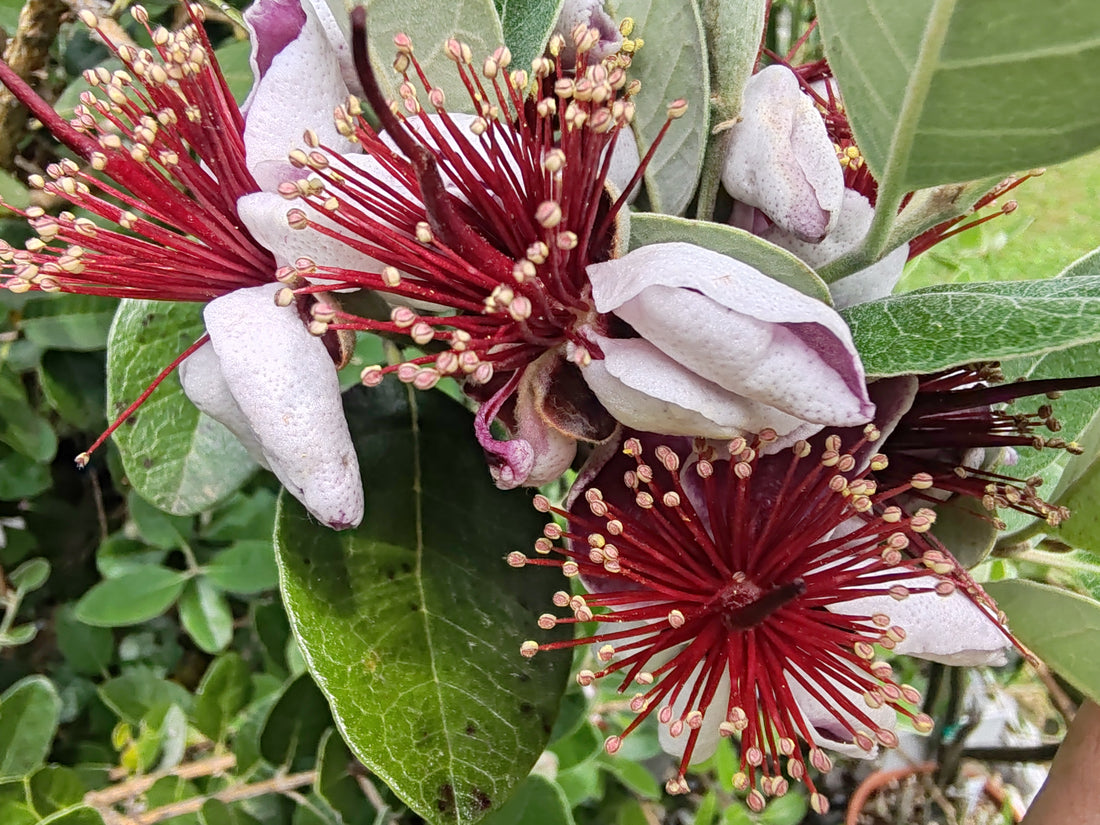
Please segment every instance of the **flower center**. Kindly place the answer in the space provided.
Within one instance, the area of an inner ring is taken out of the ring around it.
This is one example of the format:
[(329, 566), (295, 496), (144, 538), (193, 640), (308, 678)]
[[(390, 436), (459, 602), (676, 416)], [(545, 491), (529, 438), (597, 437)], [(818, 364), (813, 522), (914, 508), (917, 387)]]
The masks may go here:
[(740, 571), (732, 576), (730, 581), (715, 597), (715, 607), (720, 610), (725, 627), (730, 631), (745, 630), (759, 625), (784, 606), (805, 593), (807, 588), (805, 580), (798, 577), (788, 583), (775, 586), (766, 591), (750, 580)]

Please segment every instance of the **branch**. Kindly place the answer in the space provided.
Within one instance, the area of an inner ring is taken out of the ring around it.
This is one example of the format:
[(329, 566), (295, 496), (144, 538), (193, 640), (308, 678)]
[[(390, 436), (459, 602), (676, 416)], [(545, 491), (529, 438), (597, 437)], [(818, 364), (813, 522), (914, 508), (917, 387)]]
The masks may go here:
[[(21, 11), (16, 32), (4, 49), (3, 58), (16, 74), (29, 82), (33, 75), (45, 68), (49, 54), (49, 50), (59, 31), (62, 15), (67, 8), (63, 0), (27, 0)], [(0, 87), (0, 168), (12, 171), (19, 144), (26, 133), (27, 111), (6, 88)]]

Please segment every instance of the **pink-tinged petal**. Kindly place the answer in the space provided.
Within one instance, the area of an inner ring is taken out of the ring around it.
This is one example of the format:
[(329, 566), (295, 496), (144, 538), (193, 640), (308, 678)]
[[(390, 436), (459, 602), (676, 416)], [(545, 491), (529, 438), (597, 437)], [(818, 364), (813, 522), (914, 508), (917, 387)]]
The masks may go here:
[(259, 79), (267, 72), (275, 56), (299, 36), (306, 22), (306, 16), (301, 4), (301, 0), (257, 0), (242, 14), (249, 29), (252, 52), (250, 58), (255, 79)]
[(312, 229), (292, 229), (285, 218), (290, 207), (304, 211), (310, 220), (336, 229), (336, 224), (325, 214), (300, 201), (292, 204), (280, 195), (269, 192), (259, 192), (240, 198), (237, 205), (240, 218), (256, 241), (273, 253), (277, 266), (291, 266), (300, 258), (306, 257), (318, 265), (367, 272), (382, 272), (383, 265), (369, 256), (336, 239)]
[(875, 411), (867, 396), (862, 367), (846, 324), (833, 309), (731, 258), (684, 242), (644, 246), (617, 260), (591, 265), (587, 269), (598, 311), (618, 314), (645, 338), (678, 363), (719, 386), (809, 422), (837, 426), (851, 426), (867, 422)]
[(357, 152), (358, 147), (337, 132), (333, 118), (333, 110), (346, 102), (349, 90), (343, 78), (340, 58), (315, 8), (309, 4), (305, 8), (306, 20), (298, 36), (273, 56), (267, 70), (257, 81), (248, 100), (244, 138), (248, 166), (262, 189), (275, 190), (280, 182), (302, 176), (286, 162), (289, 151), (302, 147), (304, 130), (313, 129), (327, 146), (340, 153)]
[(265, 469), (270, 470), (261, 445), (247, 418), (233, 396), (222, 372), (220, 362), (211, 344), (207, 342), (180, 364), (178, 371), (181, 384), (189, 400), (203, 413), (218, 421), (230, 431), (246, 449), (250, 457)]
[(931, 590), (941, 580), (926, 575), (905, 583), (910, 589), (929, 588), (927, 592), (911, 592), (908, 597), (899, 601), (888, 595), (863, 597), (829, 605), (829, 609), (840, 614), (869, 616), (880, 613), (890, 617), (891, 623), (904, 629), (906, 636), (893, 648), (896, 654), (914, 656), (950, 665), (962, 666), (1003, 665), (1006, 661), (1006, 651), (1012, 645), (1004, 630), (968, 597), (958, 590), (947, 596), (941, 596)]
[(746, 85), (740, 119), (730, 130), (727, 154), (722, 176), (723, 185), (734, 199), (759, 208), (783, 229), (809, 241), (820, 240), (832, 230), (841, 207), (844, 191), (843, 172), (823, 119), (812, 99), (802, 91), (796, 76), (787, 66), (773, 65), (752, 76)]
[[(714, 755), (722, 738), (719, 726), (725, 721), (731, 690), (729, 671), (723, 671), (719, 677), (714, 697), (705, 710), (690, 757), (690, 765), (702, 762)], [(660, 724), (658, 728), (658, 736), (662, 750), (678, 759), (683, 757), (692, 730), (685, 725), (677, 736), (673, 736), (669, 725)], [(684, 688), (672, 704), (672, 720), (683, 719), (693, 707), (687, 701), (700, 677), (704, 675), (704, 668), (702, 662), (686, 680)], [(647, 667), (652, 671), (657, 665), (651, 662)]]
[[(490, 425), (515, 391), (514, 382), (510, 382), (492, 398), (480, 407), (475, 417), (475, 434), (485, 453), (491, 476), (499, 489), (513, 489), (520, 486), (538, 486), (556, 479), (569, 468), (576, 455), (576, 441), (550, 427), (537, 412), (530, 383), (521, 379), (513, 413), (512, 437), (507, 440), (498, 440), (493, 436)], [(527, 372), (534, 370), (537, 365), (532, 365)]]
[(757, 432), (770, 426), (782, 437), (798, 433), (790, 442), (807, 436), (820, 428), (768, 406), (732, 393), (688, 370), (643, 339), (608, 339), (589, 333), (592, 340), (603, 350), (604, 359), (594, 359), (581, 370), (588, 385), (608, 411), (625, 426), (639, 430), (664, 434), (726, 439)]
[(588, 53), (587, 61), (589, 65), (617, 52), (622, 44), (622, 36), (614, 19), (605, 11), (603, 0), (565, 0), (553, 32), (562, 36), (566, 42), (560, 56), (562, 66), (571, 67), (576, 63), (576, 51), (572, 36), (573, 29), (581, 23), (600, 32), (600, 39)]
[[(759, 233), (765, 239), (793, 253), (813, 268), (819, 268), (846, 254), (856, 251), (862, 244), (872, 222), (874, 211), (866, 197), (852, 190), (845, 190), (843, 202), (835, 228), (819, 243), (808, 242), (775, 225)], [(830, 285), (830, 289), (836, 308), (843, 308), (890, 295), (900, 278), (908, 257), (908, 244), (902, 244), (875, 263)]]
[(211, 301), (203, 312), (207, 330), (225, 382), (262, 449), (264, 459), (285, 487), (318, 519), (337, 530), (357, 525), (363, 516), (363, 492), (357, 459), (342, 409), (339, 384), (335, 367), (322, 341), (307, 331), (295, 306), (278, 307), (273, 298), (281, 287), (278, 283), (239, 290)]
[[(834, 681), (827, 684), (815, 683), (811, 685), (812, 691), (807, 689), (805, 676), (796, 672), (786, 671), (788, 681), (796, 708), (810, 728), (813, 744), (852, 758), (874, 758), (879, 750), (876, 744), (869, 752), (859, 747), (852, 738), (850, 730), (864, 730), (874, 739), (875, 729), (895, 731), (897, 710), (887, 705), (872, 709), (865, 703), (862, 694)], [(823, 705), (818, 696), (840, 695), (859, 710), (860, 717), (844, 708), (835, 700)]]

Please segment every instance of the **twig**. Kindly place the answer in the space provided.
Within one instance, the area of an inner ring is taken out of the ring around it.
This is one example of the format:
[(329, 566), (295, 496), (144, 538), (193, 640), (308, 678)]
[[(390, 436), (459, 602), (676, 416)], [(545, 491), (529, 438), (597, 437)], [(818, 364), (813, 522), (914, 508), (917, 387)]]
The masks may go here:
[(283, 794), (300, 787), (313, 784), (319, 775), (316, 769), (302, 772), (277, 776), (270, 779), (254, 783), (232, 786), (216, 793), (208, 795), (201, 795), (166, 805), (136, 815), (123, 815), (110, 810), (98, 809), (107, 825), (152, 825), (179, 816), (196, 813), (210, 800), (214, 800), (227, 803), (245, 800), (274, 793)]
[(105, 807), (134, 797), (146, 791), (159, 780), (169, 777), (176, 777), (182, 779), (192, 779), (224, 772), (233, 769), (237, 763), (234, 754), (226, 754), (180, 765), (173, 769), (136, 777), (103, 790), (89, 792), (84, 799), (85, 803), (93, 807)]
[(1075, 704), (1058, 683), (1047, 666), (1040, 661), (1036, 660), (1030, 663), (1036, 674), (1043, 683), (1050, 695), (1053, 704), (1065, 721), (1067, 726), (1071, 724), (1077, 711)]
[[(20, 77), (32, 83), (32, 77), (46, 66), (50, 48), (60, 29), (61, 18), (66, 6), (63, 0), (28, 0), (21, 10), (17, 30), (3, 51), (3, 59)], [(0, 87), (0, 168), (10, 171), (14, 169), (14, 160), (20, 143), (25, 133), (28, 112), (6, 88)]]
[(888, 771), (877, 771), (868, 776), (858, 787), (850, 799), (845, 820), (845, 825), (857, 825), (859, 815), (866, 803), (875, 792), (894, 781), (899, 781), (912, 776), (933, 773), (938, 766), (934, 761)]

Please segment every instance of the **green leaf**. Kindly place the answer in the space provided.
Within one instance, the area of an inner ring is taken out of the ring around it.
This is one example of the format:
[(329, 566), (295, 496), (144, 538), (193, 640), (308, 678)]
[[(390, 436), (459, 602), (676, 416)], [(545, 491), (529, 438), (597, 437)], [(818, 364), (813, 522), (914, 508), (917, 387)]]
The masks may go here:
[(338, 814), (346, 825), (353, 825), (361, 821), (365, 823), (376, 821), (377, 815), (373, 805), (366, 799), (358, 783), (348, 770), (354, 762), (354, 757), (337, 732), (331, 728), (324, 733), (320, 743), (317, 764), (317, 778), (313, 787), (315, 793)]
[(808, 800), (805, 794), (800, 790), (796, 790), (770, 801), (757, 820), (762, 825), (797, 825), (802, 822), (809, 809)]
[(850, 307), (840, 312), (848, 322), (868, 377), (929, 373), (970, 362), (995, 360), (1023, 356), (1034, 356), (1100, 340), (1100, 275), (1041, 280), (939, 285)]
[(129, 669), (122, 675), (103, 683), (98, 690), (101, 700), (124, 721), (137, 727), (143, 718), (152, 710), (158, 709), (163, 710), (172, 705), (177, 705), (186, 711), (192, 707), (192, 696), (183, 686), (159, 677), (152, 667), (138, 666)]
[(551, 33), (565, 0), (494, 0), (494, 5), (500, 19), (505, 43), (513, 54), (512, 66), (522, 69), (529, 69), (533, 59), (542, 55), (546, 48)]
[(251, 594), (278, 587), (278, 572), (271, 540), (244, 540), (239, 541), (217, 554), (205, 568), (205, 577), (223, 590), (244, 595)]
[(46, 581), (50, 574), (50, 562), (44, 558), (34, 558), (25, 562), (9, 574), (9, 581), (11, 585), (25, 593), (39, 589)]
[[(90, 807), (81, 806), (62, 810), (40, 821), (38, 825), (104, 825), (102, 817), (98, 811)], [(176, 823), (183, 825), (183, 819), (177, 818)]]
[(254, 79), (250, 61), (251, 45), (248, 38), (231, 42), (216, 49), (214, 55), (230, 90), (237, 102), (241, 103), (250, 91)]
[[(242, 444), (220, 424), (197, 410), (186, 398), (175, 373), (167, 379), (130, 419), (113, 434), (131, 484), (142, 496), (160, 508), (176, 515), (190, 515), (208, 508), (236, 489), (256, 469)], [(109, 332), (107, 369), (109, 418), (118, 415), (144, 391), (157, 374), (204, 333), (200, 306), (195, 304), (123, 300)]]
[(165, 550), (153, 548), (142, 542), (135, 539), (128, 538), (120, 532), (110, 536), (100, 544), (96, 551), (96, 567), (102, 576), (109, 579), (117, 578), (128, 573), (144, 570), (161, 563), (167, 554)]
[(251, 692), (250, 672), (248, 666), (237, 652), (229, 652), (215, 659), (208, 668), (195, 694), (194, 721), (195, 727), (208, 737), (217, 742), (223, 741), (230, 723), (249, 701)]
[(762, 36), (766, 7), (765, 0), (703, 0), (700, 4), (702, 18), (707, 39), (712, 98), (716, 116), (723, 121), (736, 117), (740, 110), (745, 85), (753, 70)]
[(1100, 657), (1096, 657), (1096, 640), (1100, 634), (1100, 602), (1048, 585), (1019, 579), (988, 583), (983, 586), (1008, 617), (1008, 624), (1014, 635), (1065, 680), (1095, 701), (1100, 701)]
[(217, 587), (205, 578), (200, 577), (189, 581), (179, 598), (179, 615), (184, 630), (200, 649), (208, 653), (217, 653), (224, 649), (232, 638), (232, 614), (225, 596)]
[(394, 381), (373, 389), (357, 388), (345, 395), (345, 409), (365, 479), (385, 480), (367, 487), (365, 516), (361, 528), (338, 533), (318, 527), (295, 500), (282, 495), (277, 516), (276, 543), (284, 600), (310, 668), (332, 704), (334, 715), (353, 752), (419, 814), (435, 823), (472, 822), (504, 802), (510, 790), (530, 769), (550, 733), (569, 667), (569, 653), (522, 658), (518, 652), (521, 639), (537, 633), (536, 620), (561, 579), (545, 568), (511, 569), (502, 561), (510, 550), (528, 545), (543, 525), (523, 492), (505, 493), (494, 489), (473, 436), (471, 414), (440, 393), (414, 393)]
[(58, 765), (49, 765), (38, 770), (30, 778), (28, 791), (35, 809), (44, 817), (69, 807), (80, 804), (87, 789), (79, 774), (71, 768)]
[[(936, 510), (935, 537), (947, 547), (964, 568), (972, 568), (984, 559), (992, 549), (999, 536), (998, 530), (990, 519), (990, 513), (983, 508), (979, 501), (961, 496), (956, 496)], [(1016, 474), (1015, 467), (1008, 471)]]
[(632, 17), (636, 24), (632, 36), (644, 38), (645, 44), (633, 57), (629, 76), (641, 80), (642, 90), (635, 99), (636, 111), (632, 125), (643, 157), (666, 122), (668, 105), (678, 98), (687, 101), (688, 108), (684, 116), (672, 123), (645, 172), (646, 191), (653, 211), (674, 215), (682, 213), (690, 202), (702, 169), (709, 119), (709, 81), (704, 32), (695, 0), (619, 0), (616, 10), (618, 15)]
[(104, 414), (106, 399), (104, 358), (101, 353), (74, 352), (59, 350), (51, 350), (43, 354), (37, 371), (45, 397), (50, 406), (71, 426), (87, 431), (101, 428), (105, 425)]
[(661, 798), (662, 788), (648, 768), (640, 763), (629, 760), (607, 756), (605, 752), (599, 758), (599, 762), (602, 768), (613, 776), (623, 785), (637, 796), (645, 799), (656, 800)]
[(114, 656), (114, 638), (110, 630), (85, 624), (77, 619), (72, 606), (67, 606), (57, 613), (57, 642), (59, 650), (71, 667), (78, 673), (94, 676), (102, 674), (110, 665)]
[(25, 338), (44, 349), (55, 349), (85, 351), (100, 350), (106, 346), (108, 331), (118, 303), (117, 299), (98, 296), (69, 294), (62, 296), (50, 296), (28, 303), (20, 326)]
[(74, 613), (77, 619), (91, 625), (110, 627), (138, 624), (160, 615), (170, 608), (179, 597), (189, 577), (188, 573), (157, 566), (148, 565), (141, 569), (126, 573), (116, 578), (105, 580), (95, 585), (81, 597), (75, 606)]
[(183, 546), (191, 529), (191, 519), (171, 516), (158, 509), (147, 501), (135, 490), (131, 490), (127, 497), (127, 510), (140, 536), (148, 544), (163, 550), (172, 550)]
[(573, 825), (574, 819), (565, 794), (557, 784), (537, 774), (531, 774), (518, 786), (515, 792), (500, 809), (491, 813), (482, 820), (483, 825)]
[(630, 250), (657, 243), (676, 242), (690, 243), (746, 263), (766, 275), (802, 293), (831, 305), (832, 301), (827, 285), (814, 273), (812, 269), (793, 254), (743, 230), (716, 223), (650, 213), (639, 213), (631, 216), (629, 246)]
[(17, 682), (0, 695), (0, 780), (22, 778), (42, 764), (49, 752), (59, 724), (61, 702), (53, 683), (41, 676), (29, 676)]
[[(411, 37), (417, 59), (433, 87), (441, 89), (446, 97), (446, 109), (451, 112), (473, 112), (473, 103), (453, 63), (442, 51), (447, 39), (453, 37), (469, 45), (478, 73), (483, 60), (506, 41), (493, 0), (453, 0), (444, 4), (433, 0), (404, 0), (400, 3), (383, 0), (372, 0), (366, 4), (368, 16), (368, 39), (372, 66), (384, 93), (389, 99), (398, 100), (397, 87), (402, 78), (393, 70), (392, 63), (396, 54), (393, 38), (400, 31)], [(423, 100), (425, 93), (417, 86)]]
[(277, 701), (271, 706), (264, 723), (260, 738), (260, 752), (267, 761), (277, 766), (284, 766), (291, 770), (310, 766), (324, 732), (332, 725), (332, 718), (325, 697), (308, 674), (302, 674), (287, 684)]
[(43, 464), (52, 460), (57, 450), (57, 438), (49, 424), (29, 403), (21, 379), (5, 364), (0, 364), (0, 441), (25, 456)]
[(999, 0), (995, 4), (957, 0), (909, 0), (882, 4), (863, 0), (817, 0), (824, 48), (840, 87), (856, 139), (876, 180), (893, 180), (904, 190), (973, 179), (1055, 163), (1100, 146), (1100, 110), (1088, 103), (1100, 99), (1100, 44), (1095, 35), (1100, 28), (1100, 5), (1091, 0), (1066, 0), (1053, 10), (1028, 0)]
[(53, 486), (49, 465), (37, 461), (22, 454), (14, 452), (0, 459), (0, 500), (12, 501), (36, 496)]

